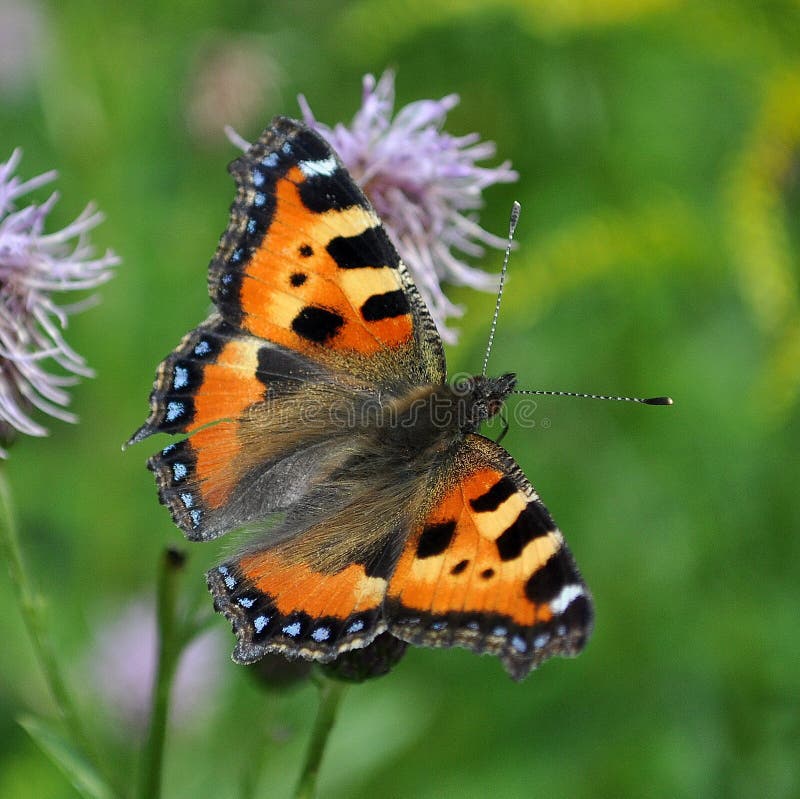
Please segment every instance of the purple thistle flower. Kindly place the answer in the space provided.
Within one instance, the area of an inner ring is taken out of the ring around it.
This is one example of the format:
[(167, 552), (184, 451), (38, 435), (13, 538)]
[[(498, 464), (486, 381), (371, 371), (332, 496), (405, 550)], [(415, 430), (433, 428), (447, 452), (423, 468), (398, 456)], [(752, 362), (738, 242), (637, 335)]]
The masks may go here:
[[(76, 421), (74, 414), (64, 410), (71, 400), (65, 388), (75, 383), (79, 377), (93, 375), (84, 359), (67, 344), (62, 334), (67, 325), (68, 316), (93, 304), (93, 297), (68, 305), (57, 305), (52, 295), (57, 292), (92, 289), (107, 281), (119, 259), (111, 250), (96, 259), (87, 234), (103, 219), (90, 205), (70, 224), (59, 232), (43, 233), (45, 219), (59, 197), (55, 192), (41, 205), (35, 204), (16, 210), (16, 199), (54, 180), (58, 173), (50, 171), (24, 182), (13, 174), (22, 156), (18, 148), (5, 163), (0, 163), (0, 426), (3, 439), (14, 430), (30, 435), (45, 436), (48, 430), (30, 417), (30, 411), (35, 408), (55, 418), (70, 422)], [(60, 367), (60, 373), (49, 372), (44, 365), (48, 360)], [(0, 458), (8, 454), (0, 447)]]
[[(157, 661), (158, 639), (155, 607), (151, 600), (140, 598), (131, 602), (112, 618), (104, 619), (95, 625), (96, 633), (93, 645), (82, 668), (91, 675), (91, 686), (115, 718), (131, 730), (141, 732), (146, 728), (151, 708), (151, 698)], [(212, 711), (220, 690), (225, 659), (220, 657), (219, 631), (209, 630), (196, 637), (182, 652), (175, 675), (171, 698), (172, 722), (179, 726), (187, 726)]]
[(446, 319), (464, 313), (443, 294), (441, 280), (493, 292), (497, 285), (495, 276), (468, 265), (459, 255), (481, 257), (485, 245), (503, 249), (507, 240), (488, 233), (476, 222), (476, 211), (482, 207), (482, 190), (495, 183), (516, 181), (519, 177), (507, 161), (494, 168), (479, 167), (475, 163), (495, 156), (496, 148), (493, 142), (481, 142), (477, 132), (456, 138), (442, 131), (448, 112), (460, 101), (455, 93), (437, 100), (420, 100), (401, 108), (393, 118), (395, 99), (394, 73), (387, 70), (377, 82), (371, 74), (363, 78), (362, 105), (349, 127), (338, 123), (333, 129), (317, 121), (303, 95), (298, 98), (305, 122), (327, 139), (372, 202), (418, 286), (445, 341), (454, 342), (457, 334), (446, 326)]
[[(408, 266), (444, 341), (454, 343), (458, 335), (445, 324), (448, 317), (460, 317), (464, 311), (444, 296), (441, 281), (493, 291), (498, 287), (496, 277), (467, 264), (456, 253), (477, 257), (484, 255), (484, 245), (504, 249), (508, 239), (494, 236), (478, 225), (475, 212), (482, 207), (482, 190), (495, 183), (517, 181), (518, 175), (507, 161), (494, 168), (479, 167), (475, 163), (495, 156), (496, 148), (493, 142), (481, 142), (478, 133), (455, 137), (441, 131), (448, 112), (460, 101), (455, 93), (438, 100), (420, 100), (403, 107), (393, 118), (395, 100), (394, 73), (388, 69), (377, 82), (372, 74), (364, 76), (362, 105), (349, 128), (341, 123), (332, 128), (316, 120), (303, 94), (298, 99), (305, 122), (326, 138), (375, 207), (404, 262)], [(225, 128), (231, 143), (246, 151), (251, 145), (230, 128)]]

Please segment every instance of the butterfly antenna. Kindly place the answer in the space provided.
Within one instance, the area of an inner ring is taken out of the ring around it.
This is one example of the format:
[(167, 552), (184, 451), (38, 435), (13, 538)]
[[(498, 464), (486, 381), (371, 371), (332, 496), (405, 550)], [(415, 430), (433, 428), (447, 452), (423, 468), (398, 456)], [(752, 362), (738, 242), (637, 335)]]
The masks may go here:
[(660, 405), (664, 406), (673, 404), (672, 398), (665, 396), (647, 398), (614, 396), (610, 396), (586, 393), (563, 391), (535, 390), (514, 390), (512, 394), (569, 397), (603, 400), (631, 402), (652, 405)]
[(513, 239), (514, 233), (519, 219), (521, 208), (520, 204), (516, 201), (513, 202), (509, 223), (508, 242), (505, 252), (503, 264), (500, 276), (499, 287), (493, 316), (490, 329), (487, 347), (485, 355), (481, 374), (485, 378), (497, 324), (504, 286)]

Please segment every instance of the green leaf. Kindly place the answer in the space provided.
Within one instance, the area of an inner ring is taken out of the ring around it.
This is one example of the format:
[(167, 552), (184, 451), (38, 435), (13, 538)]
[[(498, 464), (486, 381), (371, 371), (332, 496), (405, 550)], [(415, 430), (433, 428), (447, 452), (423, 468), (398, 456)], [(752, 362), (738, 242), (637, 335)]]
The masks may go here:
[(57, 730), (47, 721), (30, 715), (26, 715), (16, 719), (39, 747), (67, 777), (78, 792), (87, 799), (113, 799), (113, 792), (90, 762)]

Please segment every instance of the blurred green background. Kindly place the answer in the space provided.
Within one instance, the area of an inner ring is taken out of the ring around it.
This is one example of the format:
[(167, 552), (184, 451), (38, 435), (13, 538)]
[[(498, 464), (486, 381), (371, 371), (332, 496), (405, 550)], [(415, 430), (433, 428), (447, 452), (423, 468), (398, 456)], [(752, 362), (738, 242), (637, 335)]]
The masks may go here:
[[(481, 224), (502, 236), (513, 198), (524, 207), (491, 371), (514, 370), (527, 387), (675, 397), (673, 409), (542, 399), (535, 429), (512, 429), (505, 441), (559, 522), (596, 597), (597, 630), (580, 659), (550, 661), (522, 684), (511, 683), (496, 660), (457, 651), (412, 650), (390, 675), (349, 691), (322, 770), (323, 797), (788, 797), (800, 795), (800, 467), (800, 5), (797, 1), (689, 3), (678, 0), (505, 0), (501, 2), (222, 2), (56, 3), (1, 0), (0, 158), (23, 146), (22, 177), (57, 167), (62, 198), (50, 218), (51, 230), (68, 222), (93, 198), (108, 217), (92, 238), (124, 258), (99, 307), (73, 318), (67, 338), (98, 372), (73, 391), (79, 426), (52, 422), (50, 439), (18, 441), (8, 463), (30, 568), (49, 603), (51, 630), (92, 729), (109, 758), (131, 775), (140, 734), (109, 707), (104, 691), (127, 683), (97, 676), (96, 649), (109, 621), (152, 592), (159, 552), (183, 540), (160, 505), (143, 462), (159, 441), (120, 453), (120, 445), (144, 418), (155, 365), (207, 312), (206, 267), (225, 224), (234, 189), (225, 167), (236, 152), (220, 131), (227, 122), (252, 139), (275, 114), (298, 114), (295, 96), (301, 91), (324, 122), (349, 121), (359, 104), (361, 75), (396, 67), (398, 104), (458, 92), (462, 99), (446, 126), (453, 133), (481, 132), (520, 173), (520, 183), (490, 189)], [(213, 663), (190, 697), (196, 712), (173, 727), (167, 748), (166, 797), (236, 797), (243, 769), (260, 765), (259, 796), (289, 796), (317, 705), (313, 687), (271, 695), (228, 659), (233, 636), (219, 617)], [(5, 573), (0, 578), (0, 797), (77, 797), (14, 720), (23, 712), (53, 713)], [(454, 288), (449, 295), (465, 306), (460, 344), (448, 350), (451, 371), (479, 370), (494, 297)], [(192, 545), (188, 586), (201, 599), (204, 570), (219, 559), (225, 544)], [(496, 272), (502, 256), (492, 252), (478, 265)], [(132, 626), (121, 639), (141, 651)]]

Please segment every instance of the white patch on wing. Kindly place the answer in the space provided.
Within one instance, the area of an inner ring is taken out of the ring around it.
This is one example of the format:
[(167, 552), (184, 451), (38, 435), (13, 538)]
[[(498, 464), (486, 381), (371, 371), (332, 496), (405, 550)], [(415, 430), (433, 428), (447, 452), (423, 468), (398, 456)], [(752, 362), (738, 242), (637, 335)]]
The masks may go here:
[(563, 613), (572, 601), (576, 598), (585, 594), (582, 586), (578, 584), (568, 584), (562, 588), (558, 595), (552, 600), (549, 603), (550, 610), (557, 615)]
[(336, 159), (332, 156), (325, 159), (313, 161), (309, 160), (299, 162), (298, 165), (300, 169), (306, 177), (321, 176), (330, 176), (335, 172), (338, 167)]

